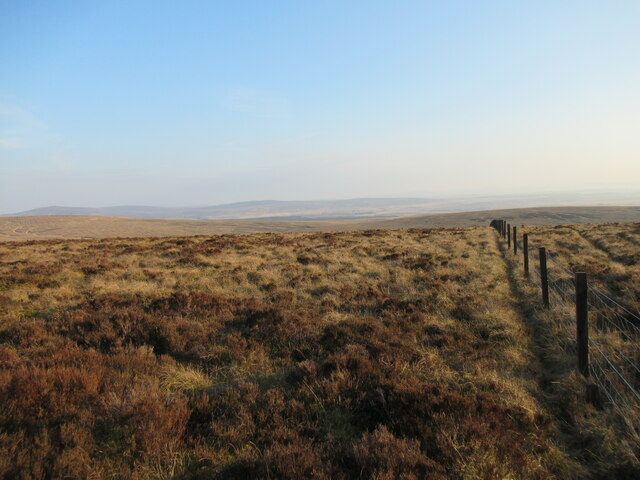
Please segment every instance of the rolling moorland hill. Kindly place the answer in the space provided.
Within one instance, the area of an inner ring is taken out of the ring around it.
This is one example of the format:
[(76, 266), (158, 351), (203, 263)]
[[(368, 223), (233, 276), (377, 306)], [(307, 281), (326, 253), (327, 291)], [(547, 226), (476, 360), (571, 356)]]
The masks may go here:
[(141, 219), (70, 215), (66, 216), (46, 216), (0, 217), (0, 241), (58, 238), (93, 238), (202, 235), (238, 233), (340, 231), (378, 229), (427, 228), (486, 226), (493, 218), (503, 218), (514, 224), (574, 224), (640, 221), (640, 206), (620, 206), (616, 207), (549, 207), (491, 210), (415, 216), (390, 219), (293, 221), (275, 220), (242, 220), (230, 221)]
[(589, 205), (609, 206), (640, 205), (640, 190), (622, 190), (612, 191), (590, 191), (567, 193), (528, 194), (512, 195), (473, 195), (460, 197), (438, 198), (360, 198), (336, 200), (279, 201), (273, 200), (249, 201), (216, 205), (189, 207), (168, 207), (129, 205), (105, 207), (83, 207), (49, 206), (11, 214), (2, 214), (0, 217), (17, 216), (76, 215), (119, 217), (125, 218), (213, 220), (292, 220), (296, 221), (313, 220), (369, 220), (378, 218), (391, 218), (430, 214), (492, 210), (508, 205), (512, 208)]
[(398, 216), (421, 212), (433, 208), (440, 203), (433, 199), (417, 198), (360, 198), (361, 199), (313, 201), (275, 201), (271, 200), (242, 202), (209, 206), (190, 207), (120, 206), (93, 208), (50, 206), (18, 213), (14, 216), (71, 215), (102, 216), (137, 218), (216, 220), (256, 219), (260, 218), (271, 219), (336, 219), (345, 218)]
[[(585, 380), (575, 371), (575, 355), (565, 347), (556, 322), (566, 314), (562, 308), (541, 308), (537, 284), (521, 275), (520, 262), (491, 227), (347, 232), (233, 235), (168, 238), (52, 240), (0, 243), (0, 478), (240, 478), (410, 479), (433, 478), (536, 479), (639, 478), (639, 442), (608, 404), (592, 405), (584, 399)], [(526, 227), (533, 244), (546, 244), (568, 268), (585, 268), (600, 289), (631, 306), (638, 301), (640, 224)]]

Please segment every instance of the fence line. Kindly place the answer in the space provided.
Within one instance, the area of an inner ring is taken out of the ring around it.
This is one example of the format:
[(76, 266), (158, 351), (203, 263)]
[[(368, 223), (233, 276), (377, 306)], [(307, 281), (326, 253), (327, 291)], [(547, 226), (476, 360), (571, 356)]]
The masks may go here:
[[(525, 276), (535, 281), (541, 286), (543, 305), (556, 309), (565, 309), (553, 317), (556, 327), (563, 335), (561, 342), (566, 349), (578, 355), (577, 367), (586, 378), (595, 382), (587, 386), (587, 396), (593, 403), (610, 405), (620, 416), (635, 437), (640, 439), (640, 313), (635, 313), (620, 301), (587, 283), (586, 274), (573, 271), (560, 260), (559, 256), (532, 242), (528, 235), (523, 233), (521, 242), (516, 228), (502, 220), (495, 220), (490, 223), (506, 243), (507, 251), (516, 255), (522, 251)], [(565, 308), (575, 302), (576, 309), (575, 318)]]

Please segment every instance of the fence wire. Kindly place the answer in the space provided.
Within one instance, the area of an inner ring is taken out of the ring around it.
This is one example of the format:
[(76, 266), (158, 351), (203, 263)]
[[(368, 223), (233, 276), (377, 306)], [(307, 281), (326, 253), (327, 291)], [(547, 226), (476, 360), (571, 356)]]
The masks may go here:
[[(598, 288), (588, 285), (590, 376), (598, 387), (602, 400), (612, 408), (629, 428), (635, 437), (640, 439), (640, 314)], [(574, 308), (576, 296), (575, 272), (568, 266), (562, 262), (558, 255), (546, 250), (547, 276), (550, 306), (554, 311), (554, 322), (559, 334), (561, 343), (567, 350), (576, 351), (576, 325)], [(541, 286), (539, 246), (528, 240), (530, 279)], [(518, 242), (518, 254), (523, 253), (523, 243), (518, 239), (512, 238), (512, 242)]]

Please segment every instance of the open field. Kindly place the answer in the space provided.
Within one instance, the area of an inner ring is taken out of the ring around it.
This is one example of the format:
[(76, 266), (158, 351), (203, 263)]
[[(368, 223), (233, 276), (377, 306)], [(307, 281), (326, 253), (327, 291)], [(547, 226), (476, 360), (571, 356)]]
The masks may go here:
[[(536, 286), (516, 277), (517, 261), (508, 254), (492, 228), (235, 235), (148, 239), (56, 240), (0, 244), (0, 477), (7, 478), (459, 478), (566, 478), (639, 478), (638, 445), (625, 436), (606, 409), (600, 410), (584, 401), (584, 380), (574, 371), (575, 358), (554, 342), (551, 313), (543, 310), (535, 298)], [(568, 256), (574, 243), (598, 260), (603, 284), (630, 302), (639, 295), (635, 276), (637, 225), (530, 227), (531, 235), (559, 252), (563, 241)]]
[(64, 238), (94, 238), (203, 235), (237, 233), (339, 231), (377, 229), (470, 227), (488, 225), (493, 218), (503, 218), (515, 224), (539, 225), (626, 222), (640, 221), (640, 207), (546, 207), (536, 208), (509, 209), (427, 215), (381, 220), (303, 221), (255, 220), (218, 221), (192, 220), (139, 219), (95, 216), (46, 216), (0, 217), (0, 241)]

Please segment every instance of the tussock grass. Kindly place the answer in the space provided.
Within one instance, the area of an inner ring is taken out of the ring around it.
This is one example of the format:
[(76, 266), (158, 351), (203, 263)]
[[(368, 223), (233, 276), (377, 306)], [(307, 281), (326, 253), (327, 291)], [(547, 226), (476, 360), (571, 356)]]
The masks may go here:
[(168, 366), (160, 373), (160, 386), (168, 390), (191, 391), (204, 390), (212, 386), (212, 381), (206, 374), (195, 368), (185, 365), (177, 364)]

